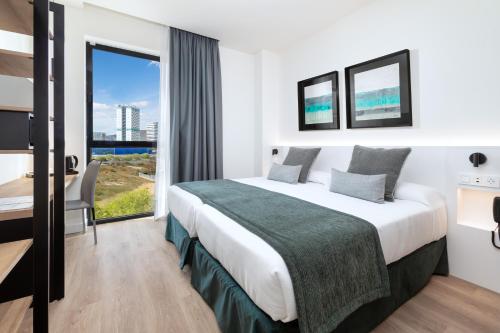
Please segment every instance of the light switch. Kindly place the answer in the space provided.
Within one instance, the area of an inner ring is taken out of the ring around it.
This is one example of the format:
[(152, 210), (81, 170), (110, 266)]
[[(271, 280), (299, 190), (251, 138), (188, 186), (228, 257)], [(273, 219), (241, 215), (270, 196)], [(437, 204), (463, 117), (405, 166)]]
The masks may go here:
[(459, 183), (462, 184), (467, 184), (467, 185), (471, 184), (471, 177), (470, 175), (462, 174), (459, 177)]

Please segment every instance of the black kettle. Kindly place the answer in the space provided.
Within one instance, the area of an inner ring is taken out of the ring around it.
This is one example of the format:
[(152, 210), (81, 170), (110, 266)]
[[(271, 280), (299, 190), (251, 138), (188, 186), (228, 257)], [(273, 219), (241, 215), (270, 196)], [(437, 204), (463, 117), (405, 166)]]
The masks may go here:
[(77, 156), (73, 155), (70, 155), (65, 157), (66, 173), (67, 174), (72, 174), (79, 173), (75, 170), (78, 165), (78, 160)]

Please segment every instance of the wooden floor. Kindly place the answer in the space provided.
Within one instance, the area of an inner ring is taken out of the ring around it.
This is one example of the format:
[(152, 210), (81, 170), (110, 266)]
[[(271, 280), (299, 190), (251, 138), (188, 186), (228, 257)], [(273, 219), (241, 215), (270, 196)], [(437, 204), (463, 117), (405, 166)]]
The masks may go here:
[[(146, 219), (98, 225), (98, 245), (94, 246), (92, 233), (70, 237), (67, 241), (67, 253), (66, 298), (50, 305), (50, 332), (208, 332), (219, 332), (213, 313), (191, 286), (189, 269), (181, 272), (177, 265), (178, 257), (174, 246), (164, 240), (165, 224)], [(500, 295), (455, 278), (434, 277), (428, 286), (415, 297), (404, 305), (376, 329), (376, 333), (387, 332), (500, 332)], [(27, 314), (21, 332), (31, 332), (31, 313)]]

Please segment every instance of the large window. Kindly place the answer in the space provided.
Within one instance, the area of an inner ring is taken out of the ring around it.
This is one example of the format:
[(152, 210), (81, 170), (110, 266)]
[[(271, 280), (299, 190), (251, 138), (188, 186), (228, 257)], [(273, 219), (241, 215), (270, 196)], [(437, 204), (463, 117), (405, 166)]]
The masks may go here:
[(160, 79), (159, 57), (100, 45), (92, 45), (88, 42), (87, 47), (87, 161), (94, 159), (102, 161), (100, 172), (97, 180), (95, 201), (96, 207), (96, 219), (100, 222), (106, 222), (151, 215), (154, 207), (154, 179), (156, 164), (156, 143), (158, 132)]

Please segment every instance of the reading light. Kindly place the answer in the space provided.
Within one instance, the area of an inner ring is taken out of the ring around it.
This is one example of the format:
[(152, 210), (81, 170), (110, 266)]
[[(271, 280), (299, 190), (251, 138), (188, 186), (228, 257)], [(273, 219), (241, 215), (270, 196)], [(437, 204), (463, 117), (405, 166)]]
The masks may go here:
[(280, 154), (279, 153), (279, 152), (277, 148), (273, 148), (272, 151), (272, 156)]
[(483, 164), (487, 161), (487, 157), (483, 154), (479, 152), (475, 152), (477, 153), (474, 153), (469, 156), (469, 160), (474, 166), (475, 167), (479, 167), (479, 165)]

